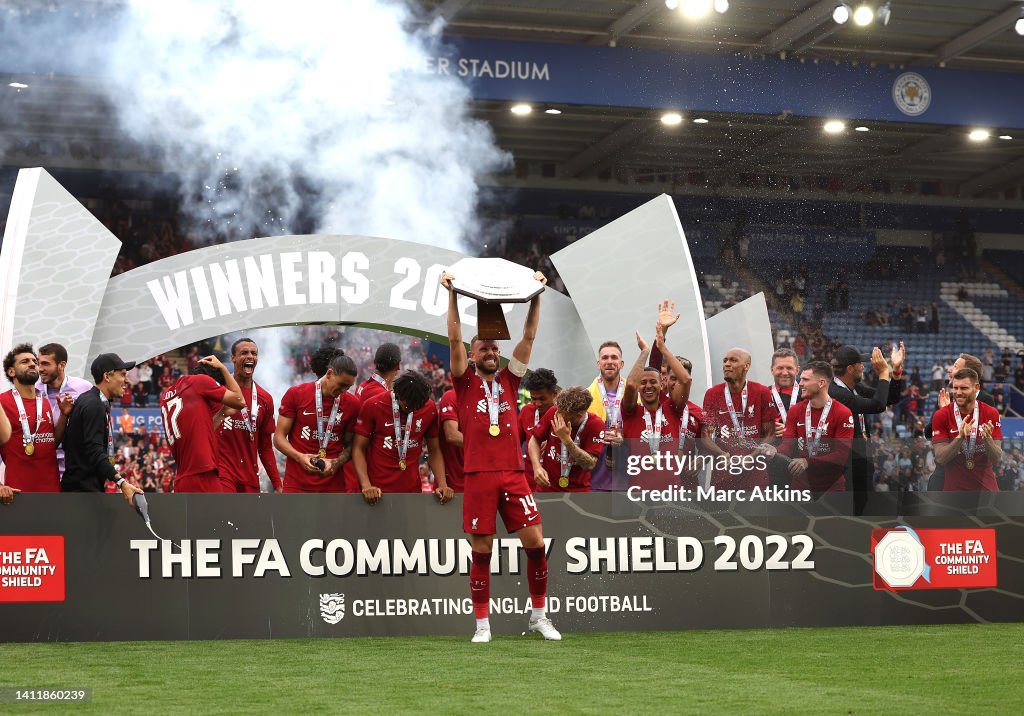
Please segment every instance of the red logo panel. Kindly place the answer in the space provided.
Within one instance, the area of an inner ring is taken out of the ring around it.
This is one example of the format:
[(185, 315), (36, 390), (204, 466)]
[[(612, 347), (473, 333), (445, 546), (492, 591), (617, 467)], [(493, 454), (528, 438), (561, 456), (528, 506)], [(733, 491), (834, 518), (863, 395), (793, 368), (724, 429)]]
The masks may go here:
[(995, 529), (914, 529), (904, 526), (893, 529), (876, 529), (872, 531), (873, 581), (876, 590), (988, 588), (997, 586), (997, 554)]
[(64, 536), (0, 536), (0, 602), (61, 602), (65, 600), (65, 565)]

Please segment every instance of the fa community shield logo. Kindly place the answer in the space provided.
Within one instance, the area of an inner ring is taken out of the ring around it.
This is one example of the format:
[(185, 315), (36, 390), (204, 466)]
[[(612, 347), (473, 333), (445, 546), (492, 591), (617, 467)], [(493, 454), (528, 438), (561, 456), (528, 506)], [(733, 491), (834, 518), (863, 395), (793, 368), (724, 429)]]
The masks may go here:
[(919, 73), (907, 72), (898, 76), (893, 85), (892, 91), (893, 99), (898, 109), (903, 113), (909, 116), (917, 116), (923, 114), (930, 105), (932, 94), (928, 82)]
[(345, 595), (337, 593), (327, 593), (325, 594), (320, 594), (320, 614), (324, 621), (329, 624), (337, 624), (345, 617)]

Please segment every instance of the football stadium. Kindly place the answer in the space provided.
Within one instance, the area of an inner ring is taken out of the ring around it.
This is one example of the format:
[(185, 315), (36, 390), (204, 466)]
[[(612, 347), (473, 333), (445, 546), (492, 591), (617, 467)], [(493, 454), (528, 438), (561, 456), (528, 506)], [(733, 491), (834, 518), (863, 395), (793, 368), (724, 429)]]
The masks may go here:
[(537, 713), (1014, 713), (1024, 698), (1013, 660), (1024, 634), (1024, 10), (1021, 0), (347, 0), (175, 0), (0, 0), (0, 703), (4, 712), (494, 713), (517, 707)]

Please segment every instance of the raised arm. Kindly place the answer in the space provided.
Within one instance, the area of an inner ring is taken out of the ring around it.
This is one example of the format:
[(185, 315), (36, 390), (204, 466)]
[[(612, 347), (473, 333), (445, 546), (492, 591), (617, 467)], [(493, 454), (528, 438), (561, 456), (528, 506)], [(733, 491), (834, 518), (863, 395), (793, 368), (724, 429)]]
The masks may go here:
[(690, 390), (692, 385), (692, 376), (673, 353), (668, 350), (665, 341), (665, 332), (659, 323), (656, 339), (656, 347), (662, 356), (668, 368), (676, 378), (670, 397), (673, 404), (677, 409), (682, 410), (689, 399)]
[(622, 412), (631, 414), (636, 404), (640, 381), (650, 353), (650, 348), (637, 331), (636, 336), (637, 342), (640, 352), (636, 361), (628, 374), (622, 400)]
[(451, 368), (452, 375), (457, 378), (462, 376), (468, 368), (468, 357), (462, 337), (461, 326), (461, 320), (457, 301), (458, 297), (452, 287), (453, 275), (443, 272), (440, 280), (441, 285), (449, 291), (449, 299), (447, 315), (447, 330), (450, 346)]
[[(513, 350), (512, 357), (524, 365), (528, 365), (531, 356), (533, 344), (537, 334), (539, 319), (541, 293), (531, 300), (526, 320), (524, 325), (523, 336)], [(535, 272), (534, 279), (546, 286), (547, 280), (541, 272)]]
[(201, 359), (199, 363), (204, 363), (210, 365), (219, 370), (224, 380), (224, 385), (227, 390), (221, 399), (221, 403), (225, 406), (238, 410), (246, 406), (241, 390), (234, 377), (228, 370), (226, 366), (214, 355), (210, 355)]

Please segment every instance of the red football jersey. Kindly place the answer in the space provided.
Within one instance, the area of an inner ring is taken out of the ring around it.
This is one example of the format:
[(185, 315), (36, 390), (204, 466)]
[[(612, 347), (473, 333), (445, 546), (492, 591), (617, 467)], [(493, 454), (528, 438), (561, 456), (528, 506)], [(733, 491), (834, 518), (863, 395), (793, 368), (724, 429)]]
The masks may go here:
[[(945, 467), (944, 491), (998, 491), (997, 481), (979, 430), (973, 453), (974, 469), (968, 469), (966, 451), (969, 440), (965, 439), (958, 454)], [(957, 407), (955, 401), (934, 413), (932, 421), (932, 441), (936, 444), (944, 443), (955, 439), (959, 432), (953, 412)], [(988, 404), (977, 402), (979, 410), (978, 419), (978, 427), (988, 422), (993, 422), (992, 436), (997, 442), (1002, 440), (1000, 416), (997, 410)]]
[[(852, 412), (837, 400), (833, 400), (820, 441), (816, 447), (814, 456), (810, 456), (808, 452), (806, 417), (807, 400), (802, 400), (787, 411), (786, 426), (783, 441), (779, 447), (779, 452), (790, 457), (808, 459), (808, 467), (804, 474), (792, 479), (791, 486), (795, 489), (809, 489), (815, 492), (842, 491), (846, 488), (844, 469), (850, 451), (855, 430)], [(813, 438), (816, 434), (823, 409), (811, 408), (811, 433)]]
[[(218, 434), (218, 473), (230, 478), (237, 484), (259, 488), (258, 467), (259, 454), (266, 456), (271, 464), (264, 464), (273, 483), (280, 483), (272, 446), (272, 438), (275, 430), (274, 403), (272, 396), (257, 384), (257, 410), (255, 437), (251, 436), (241, 412), (224, 418)], [(251, 419), (252, 413), (252, 390), (241, 390)]]
[(0, 393), (0, 405), (8, 417), (12, 430), (10, 439), (0, 447), (0, 455), (5, 465), (5, 485), (23, 492), (60, 492), (60, 480), (56, 451), (55, 426), (50, 404), (44, 395), (41, 401), (41, 418), (37, 424), (36, 399), (23, 399), (30, 433), (34, 435), (32, 456), (25, 454), (22, 427), (17, 406), (10, 389)]
[[(561, 461), (562, 442), (555, 433), (552, 424), (558, 408), (552, 407), (542, 417), (533, 435), (542, 444), (541, 464), (547, 473), (551, 488), (545, 488), (538, 485), (535, 490), (545, 492), (589, 492), (590, 478), (590, 470), (584, 471), (579, 465), (573, 464), (569, 455), (570, 468), (568, 476), (569, 485), (561, 488), (560, 482), (562, 466)], [(574, 439), (578, 438), (579, 448), (599, 459), (605, 446), (603, 435), (605, 427), (604, 422), (600, 417), (592, 413), (588, 413), (587, 421), (582, 430), (574, 429), (572, 435)]]
[(530, 437), (535, 434), (543, 416), (532, 402), (528, 402), (520, 411), (519, 420), (521, 435), (521, 441), (524, 445), (528, 442)]
[[(406, 469), (400, 470), (398, 450), (395, 441), (395, 430), (391, 394), (385, 391), (362, 404), (354, 432), (370, 440), (366, 451), (367, 471), (371, 484), (386, 493), (421, 492), (421, 483), (418, 472), (419, 462), (425, 447), (426, 438), (436, 437), (438, 428), (437, 409), (433, 401), (428, 400), (420, 409), (414, 412), (406, 456)], [(400, 414), (401, 428), (405, 429), (406, 417)]]
[(462, 448), (451, 444), (447, 441), (444, 431), (444, 422), (449, 421), (459, 424), (457, 404), (455, 392), (452, 388), (443, 394), (438, 405), (439, 419), (439, 440), (445, 465), (447, 485), (456, 492), (464, 492), (464, 476), (463, 453)]
[[(762, 441), (761, 428), (762, 423), (773, 423), (779, 417), (769, 387), (749, 380), (747, 386), (748, 395), (745, 411), (741, 393), (732, 392), (731, 396), (740, 426), (740, 434), (736, 430), (725, 399), (726, 382), (715, 385), (706, 392), (702, 409), (704, 424), (711, 429), (714, 440), (723, 450), (732, 455), (750, 455)], [(755, 468), (738, 475), (731, 474), (728, 470), (716, 470), (712, 472), (712, 484), (725, 488), (751, 489), (756, 486), (765, 487), (768, 483), (767, 469), (761, 470)]]
[(459, 423), (464, 436), (464, 473), (487, 471), (523, 471), (524, 467), (521, 449), (517, 398), (521, 379), (506, 368), (498, 371), (492, 387), (498, 390), (498, 425), (500, 432), (496, 437), (489, 434), (490, 423), (486, 395), (482, 378), (474, 371), (468, 370), (461, 376), (453, 380), (457, 401)]
[[(320, 449), (317, 437), (316, 392), (319, 388), (317, 382), (308, 382), (289, 388), (283, 397), (279, 413), (281, 417), (294, 420), (287, 437), (291, 445), (301, 453), (316, 455)], [(326, 449), (328, 459), (337, 458), (343, 450), (345, 434), (352, 431), (359, 414), (360, 400), (349, 391), (341, 394), (337, 421), (331, 430)], [(286, 462), (285, 483), (305, 491), (344, 491), (344, 479), (341, 471), (326, 477), (305, 472), (297, 463), (290, 459)], [(326, 428), (334, 403), (334, 399), (323, 400), (323, 421)]]
[[(623, 404), (621, 416), (622, 422), (622, 435), (627, 440), (631, 453), (650, 454), (657, 409), (650, 410), (641, 404), (627, 405)], [(678, 444), (678, 432), (682, 417), (669, 398), (661, 395), (661, 428), (658, 452), (675, 452)], [(645, 412), (650, 415), (652, 430), (648, 430), (644, 416)]]
[[(359, 399), (362, 406), (371, 399), (385, 393), (391, 394), (386, 387), (372, 377), (362, 382), (356, 389), (355, 394)], [(355, 471), (353, 462), (350, 460), (343, 465), (342, 470), (345, 488), (345, 491), (349, 493), (360, 493), (361, 489), (359, 483), (358, 477)]]
[(360, 383), (355, 392), (356, 396), (360, 399), (362, 405), (363, 404), (383, 393), (389, 393), (388, 389), (372, 377)]
[(169, 389), (161, 393), (159, 402), (163, 419), (163, 427), (175, 459), (177, 478), (213, 471), (217, 465), (218, 444), (212, 416), (220, 409), (222, 399), (227, 389), (205, 374), (181, 376)]

